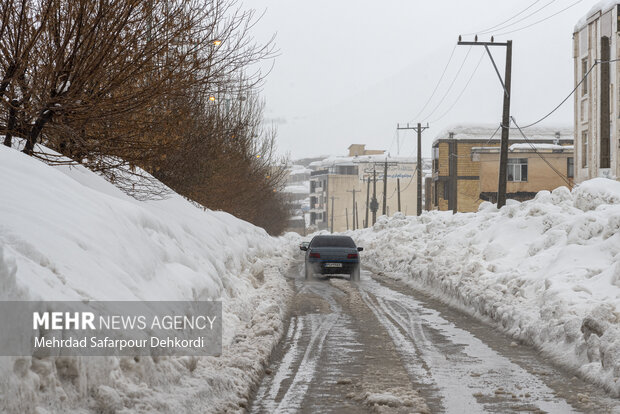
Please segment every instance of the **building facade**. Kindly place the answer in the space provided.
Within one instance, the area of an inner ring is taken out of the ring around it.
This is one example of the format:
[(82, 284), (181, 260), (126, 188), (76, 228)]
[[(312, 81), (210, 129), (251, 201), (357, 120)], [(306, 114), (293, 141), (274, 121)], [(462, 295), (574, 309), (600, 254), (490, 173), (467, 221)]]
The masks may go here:
[(384, 175), (386, 160), (387, 164), (385, 214), (391, 215), (399, 210), (399, 193), (400, 195), (400, 211), (408, 215), (416, 215), (417, 191), (415, 180), (416, 163), (412, 158), (386, 156), (382, 154), (375, 154), (347, 157), (333, 157), (311, 164), (310, 191), (310, 230), (326, 230), (338, 232), (356, 228), (363, 228), (373, 224), (372, 217), (373, 195), (377, 201), (377, 218), (383, 214)]
[(620, 68), (617, 62), (611, 62), (619, 56), (618, 43), (619, 27), (618, 22), (620, 5), (613, 2), (602, 2), (577, 24), (573, 36), (574, 82), (577, 89), (574, 95), (574, 125), (576, 180), (578, 182), (597, 177), (604, 177), (616, 179), (620, 176), (619, 141), (618, 119), (620, 115), (618, 108), (619, 99), (618, 86), (618, 72)]
[[(551, 144), (512, 144), (509, 149), (507, 179), (507, 198), (522, 201), (532, 199), (540, 190), (551, 190), (563, 186), (572, 188), (574, 181), (574, 163), (573, 146), (563, 146)], [(480, 163), (480, 172), (479, 189), (480, 199), (496, 203), (497, 199), (499, 168), (499, 147), (481, 147), (472, 149), (472, 159)]]
[[(495, 126), (459, 125), (442, 132), (435, 139), (432, 146), (432, 158), (433, 164), (432, 171), (431, 202), (433, 209), (444, 211), (463, 212), (470, 212), (477, 211), (479, 205), (485, 200), (480, 190), (481, 169), (479, 160), (473, 157), (472, 152), (474, 148), (485, 147), (493, 148), (500, 146), (501, 131)], [(569, 128), (532, 127), (526, 130), (527, 142), (521, 135), (515, 136), (518, 132), (511, 131), (510, 144), (530, 143), (535, 144), (554, 144), (562, 146), (573, 145), (573, 131)]]

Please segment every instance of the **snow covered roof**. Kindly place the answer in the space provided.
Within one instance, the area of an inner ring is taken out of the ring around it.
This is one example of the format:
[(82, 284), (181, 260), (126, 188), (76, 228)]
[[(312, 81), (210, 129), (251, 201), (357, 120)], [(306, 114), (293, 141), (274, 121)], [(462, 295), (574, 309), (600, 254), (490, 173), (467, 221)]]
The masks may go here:
[(605, 13), (616, 5), (620, 3), (620, 1), (616, 0), (601, 0), (594, 5), (589, 11), (586, 15), (582, 16), (575, 26), (574, 29), (574, 33), (579, 32), (582, 28), (586, 26), (588, 19), (598, 12)]
[(289, 171), (289, 175), (297, 175), (310, 174), (312, 170), (298, 165), (293, 165), (291, 170)]
[[(434, 138), (433, 145), (440, 139), (450, 139), (453, 133), (452, 139), (463, 140), (480, 140), (489, 141), (493, 135), (493, 141), (501, 139), (501, 130), (498, 130), (498, 124), (457, 124), (442, 131)], [(566, 126), (535, 126), (523, 130), (529, 140), (553, 140), (557, 139), (556, 132), (560, 132), (560, 139), (574, 139), (572, 127)], [(518, 130), (511, 130), (511, 140), (523, 140)]]
[[(560, 145), (544, 143), (517, 143), (510, 145), (509, 150), (511, 152), (534, 152), (534, 150), (544, 152), (574, 152), (574, 145), (568, 145), (564, 146)], [(492, 147), (483, 147), (473, 147), (471, 152), (484, 153), (497, 153), (501, 150), (498, 146)]]
[(416, 158), (410, 157), (391, 156), (384, 154), (374, 154), (372, 155), (365, 155), (352, 157), (336, 156), (328, 157), (321, 161), (313, 162), (311, 165), (318, 168), (326, 168), (334, 166), (354, 166), (361, 163), (366, 163), (383, 162), (387, 159), (388, 162), (408, 163), (416, 163)]
[(300, 194), (309, 193), (309, 183), (308, 181), (306, 185), (302, 184), (298, 185), (290, 185), (285, 187), (282, 191), (282, 192), (287, 193)]

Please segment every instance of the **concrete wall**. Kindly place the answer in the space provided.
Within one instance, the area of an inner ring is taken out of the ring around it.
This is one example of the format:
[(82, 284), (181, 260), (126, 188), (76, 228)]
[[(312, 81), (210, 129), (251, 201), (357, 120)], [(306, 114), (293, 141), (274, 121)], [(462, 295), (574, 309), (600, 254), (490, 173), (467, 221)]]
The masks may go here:
[[(620, 133), (618, 119), (620, 115), (618, 111), (618, 85), (620, 65), (611, 62), (610, 67), (610, 148), (610, 169), (600, 168), (601, 134), (601, 74), (602, 64), (595, 66), (586, 79), (584, 83), (580, 85), (574, 96), (574, 125), (576, 181), (580, 182), (591, 178), (603, 176), (616, 179), (620, 174), (619, 139)], [(620, 57), (620, 44), (617, 40), (618, 36), (617, 12), (618, 6), (614, 5), (611, 9), (602, 13), (598, 12), (589, 18), (587, 24), (573, 35), (574, 83), (576, 87), (597, 59), (601, 60), (601, 36), (607, 36), (610, 40), (610, 61)], [(585, 166), (584, 160), (588, 161)]]

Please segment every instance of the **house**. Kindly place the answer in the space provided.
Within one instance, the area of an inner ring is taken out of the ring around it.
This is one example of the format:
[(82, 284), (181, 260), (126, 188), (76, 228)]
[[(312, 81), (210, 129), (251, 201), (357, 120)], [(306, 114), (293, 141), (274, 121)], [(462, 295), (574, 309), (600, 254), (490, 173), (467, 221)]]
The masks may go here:
[(400, 196), (400, 209), (404, 214), (416, 215), (417, 191), (415, 180), (416, 163), (414, 159), (405, 157), (392, 157), (381, 152), (380, 154), (371, 154), (343, 157), (331, 157), (310, 164), (311, 173), (310, 180), (310, 230), (331, 230), (338, 232), (350, 229), (367, 227), (373, 224), (372, 208), (374, 194), (377, 204), (376, 218), (383, 214), (384, 175), (387, 162), (385, 214), (391, 215), (399, 210), (399, 194)]
[[(522, 201), (532, 199), (541, 190), (552, 190), (563, 185), (572, 189), (574, 177), (574, 169), (573, 146), (569, 145), (564, 146), (553, 144), (513, 144), (509, 147), (506, 198)], [(500, 148), (496, 147), (472, 147), (472, 160), (480, 163), (479, 199), (496, 203), (498, 186)]]
[(618, 94), (614, 85), (618, 85), (620, 66), (616, 63), (608, 63), (618, 58), (618, 43), (620, 8), (620, 2), (599, 2), (593, 9), (576, 24), (573, 37), (574, 81), (576, 90), (574, 96), (574, 126), (576, 178), (577, 182), (597, 177), (618, 178), (620, 174), (620, 160), (618, 153), (620, 143), (618, 119), (620, 115), (618, 104)]
[[(470, 212), (477, 211), (479, 205), (484, 200), (481, 196), (480, 186), (481, 172), (479, 159), (472, 156), (472, 149), (482, 147), (500, 147), (501, 131), (498, 126), (486, 125), (457, 125), (439, 133), (432, 144), (432, 173), (431, 200), (432, 208), (437, 210), (459, 212)], [(564, 146), (573, 144), (573, 131), (569, 128), (554, 128), (537, 126), (525, 129), (527, 140), (523, 138), (519, 132), (512, 130), (510, 134), (510, 144), (553, 144)]]

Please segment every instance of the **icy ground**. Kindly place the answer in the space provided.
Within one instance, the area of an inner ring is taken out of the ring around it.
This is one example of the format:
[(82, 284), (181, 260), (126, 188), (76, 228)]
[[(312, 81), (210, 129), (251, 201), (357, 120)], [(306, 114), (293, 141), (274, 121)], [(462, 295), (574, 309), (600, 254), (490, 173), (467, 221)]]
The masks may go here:
[(34, 413), (79, 412), (173, 412), (242, 411), (252, 386), (260, 380), (265, 362), (281, 335), (282, 320), (290, 290), (282, 276), (287, 270), (294, 243), (286, 238), (274, 239), (258, 228), (224, 213), (200, 209), (173, 193), (164, 201), (135, 201), (97, 175), (81, 167), (50, 167), (15, 150), (0, 146), (0, 300), (198, 300), (219, 299), (223, 300), (223, 355), (219, 357), (189, 358), (44, 358), (0, 358), (0, 412)]
[(428, 212), (419, 217), (406, 217), (398, 213), (392, 218), (381, 217), (372, 228), (350, 232), (358, 244), (364, 246), (363, 259), (375, 272), (402, 280), (482, 319), (490, 321), (518, 340), (533, 344), (560, 363), (610, 391), (616, 396), (620, 395), (620, 182), (604, 179), (593, 179), (582, 184), (571, 192), (563, 186), (551, 192), (541, 191), (534, 200), (522, 203), (511, 201), (499, 211), (489, 203), (484, 203), (477, 213)]

